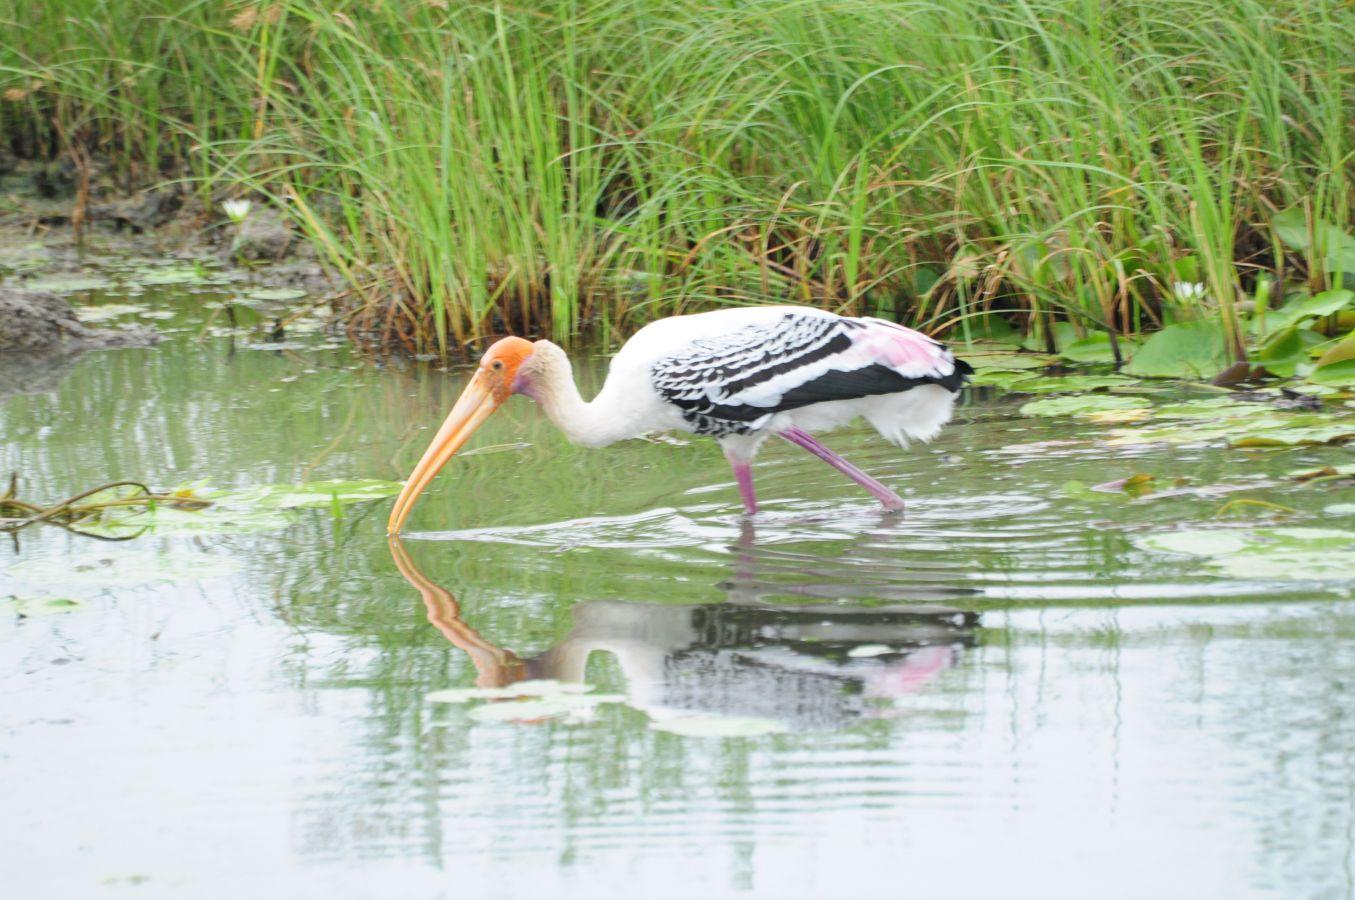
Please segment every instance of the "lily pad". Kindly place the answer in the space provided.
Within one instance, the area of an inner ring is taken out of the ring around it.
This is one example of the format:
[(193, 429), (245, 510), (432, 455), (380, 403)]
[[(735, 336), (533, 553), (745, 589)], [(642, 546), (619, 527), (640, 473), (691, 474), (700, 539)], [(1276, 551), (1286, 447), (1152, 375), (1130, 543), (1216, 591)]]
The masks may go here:
[(771, 719), (724, 717), (689, 715), (678, 715), (669, 717), (657, 718), (650, 722), (651, 729), (689, 737), (755, 737), (784, 732), (788, 729), (783, 723)]
[(1103, 394), (1086, 395), (1048, 398), (1031, 401), (1023, 405), (1020, 410), (1022, 415), (1033, 416), (1086, 416), (1107, 411), (1118, 411), (1150, 408), (1151, 404), (1145, 399), (1131, 396)]
[(593, 691), (593, 686), (585, 683), (563, 682), (551, 679), (534, 679), (521, 681), (502, 687), (486, 687), (446, 689), (429, 693), (425, 698), (428, 702), (457, 704), (483, 700), (529, 697), (551, 697), (565, 695), (582, 695)]
[(224, 280), (222, 274), (197, 266), (173, 266), (146, 270), (139, 273), (135, 280), (140, 284), (153, 286), (195, 284), (217, 284)]
[(13, 270), (24, 271), (37, 268), (48, 262), (52, 256), (50, 252), (41, 242), (29, 242), (31, 243), (5, 246), (0, 246), (0, 267)]
[(1137, 536), (1134, 540), (1137, 545), (1151, 551), (1200, 557), (1211, 567), (1240, 578), (1299, 580), (1355, 580), (1355, 531), (1331, 528), (1289, 527), (1272, 527), (1249, 530), (1190, 529)]
[[(1069, 343), (1061, 349), (1060, 354), (1063, 358), (1074, 362), (1089, 363), (1111, 363), (1116, 362), (1109, 335), (1105, 333), (1098, 333)], [(1131, 357), (1138, 348), (1138, 343), (1128, 338), (1117, 337), (1122, 360)]]
[(1319, 467), (1321, 468), (1305, 468), (1292, 470), (1287, 473), (1287, 477), (1303, 482), (1319, 479), (1348, 478), (1355, 478), (1355, 463), (1354, 463)]
[(977, 386), (989, 386), (1009, 389), (1019, 382), (1032, 378), (1031, 372), (1024, 370), (978, 369), (970, 379), (971, 384)]
[(245, 295), (248, 299), (260, 301), (288, 301), (301, 299), (307, 296), (307, 292), (299, 289), (283, 288), (273, 288), (269, 289), (258, 289), (249, 291)]
[(213, 502), (236, 506), (248, 505), (276, 509), (287, 509), (311, 507), (326, 508), (336, 503), (343, 504), (374, 500), (394, 496), (402, 489), (403, 483), (371, 479), (317, 481), (298, 485), (267, 485), (225, 493), (212, 497)]
[(1208, 379), (1222, 372), (1231, 362), (1226, 348), (1224, 334), (1217, 322), (1203, 321), (1171, 325), (1152, 335), (1134, 355), (1125, 371), (1132, 375), (1152, 377)]
[(367, 479), (343, 481), (322, 481), (296, 485), (265, 485), (234, 491), (215, 491), (202, 487), (175, 495), (211, 501), (197, 510), (161, 504), (150, 507), (126, 507), (105, 510), (98, 519), (79, 522), (78, 530), (92, 534), (113, 537), (126, 537), (144, 532), (165, 533), (230, 534), (260, 533), (285, 529), (297, 520), (296, 510), (307, 508), (333, 509), (337, 506), (385, 498), (397, 494), (402, 487), (401, 483)]
[(560, 693), (547, 696), (538, 696), (504, 702), (493, 702), (474, 707), (468, 713), (471, 718), (484, 722), (504, 722), (586, 716), (594, 711), (599, 705), (624, 702), (624, 696), (616, 694)]
[(112, 303), (103, 305), (75, 307), (75, 313), (80, 322), (91, 323), (102, 322), (130, 315), (137, 315), (146, 312), (145, 308), (127, 304), (117, 304)]
[(1345, 422), (1336, 421), (1331, 423), (1289, 427), (1271, 428), (1240, 434), (1229, 438), (1229, 443), (1236, 447), (1263, 447), (1325, 444), (1355, 438), (1355, 421)]
[(1004, 353), (962, 353), (963, 358), (977, 371), (992, 370), (1014, 371), (1043, 368), (1051, 364), (1055, 358), (1041, 354), (1022, 354), (1006, 352)]
[(1227, 418), (1257, 416), (1274, 413), (1274, 408), (1264, 403), (1250, 403), (1240, 402), (1229, 397), (1216, 397), (1165, 404), (1156, 408), (1153, 413), (1156, 418), (1217, 420)]
[(232, 505), (219, 502), (201, 509), (186, 509), (163, 505), (150, 508), (138, 507), (106, 511), (96, 523), (81, 523), (78, 530), (91, 534), (113, 537), (122, 537), (146, 532), (165, 533), (232, 534), (261, 533), (280, 530), (290, 526), (294, 520), (283, 510)]
[(106, 278), (96, 275), (69, 275), (67, 276), (53, 276), (29, 280), (23, 283), (23, 287), (28, 290), (39, 291), (48, 291), (58, 293), (71, 293), (85, 291), (107, 289), (113, 284)]
[(1015, 381), (1007, 385), (1010, 390), (1026, 393), (1054, 393), (1088, 391), (1111, 387), (1117, 387), (1134, 384), (1133, 379), (1117, 375), (1069, 375), (1067, 376), (1036, 376)]

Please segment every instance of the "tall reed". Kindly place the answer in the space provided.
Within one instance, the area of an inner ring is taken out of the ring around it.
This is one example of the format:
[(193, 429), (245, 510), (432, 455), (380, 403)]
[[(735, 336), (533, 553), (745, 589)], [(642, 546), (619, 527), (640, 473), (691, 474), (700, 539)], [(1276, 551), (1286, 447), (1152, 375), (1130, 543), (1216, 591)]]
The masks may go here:
[[(1144, 331), (1179, 317), (1218, 315), (1235, 331), (1234, 308), (1259, 273), (1283, 268), (1320, 280), (1301, 257), (1286, 259), (1266, 224), (1276, 210), (1304, 201), (1318, 218), (1348, 228), (1355, 168), (1355, 7), (1343, 0), (1014, 0), (548, 0), (521, 4), (432, 0), (173, 2), (169, 0), (1, 0), (0, 126), (16, 146), (57, 155), (73, 140), (111, 156), (133, 178), (190, 176), (205, 194), (248, 188), (274, 200), (413, 345), (450, 349), (505, 328), (560, 337), (624, 333), (657, 316), (712, 306), (785, 300), (889, 316), (927, 328), (976, 333), (985, 310), (1005, 310), (1036, 335), (1063, 318), (1080, 330)], [(1207, 296), (1188, 305), (1164, 302), (1175, 280), (1207, 281)]]

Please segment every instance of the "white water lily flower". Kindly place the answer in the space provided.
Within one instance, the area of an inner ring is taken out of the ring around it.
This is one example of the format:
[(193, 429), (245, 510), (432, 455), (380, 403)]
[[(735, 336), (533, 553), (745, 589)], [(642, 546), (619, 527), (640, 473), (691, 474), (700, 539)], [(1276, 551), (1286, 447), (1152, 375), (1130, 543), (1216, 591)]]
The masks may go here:
[(231, 200), (225, 201), (220, 204), (221, 209), (230, 220), (237, 225), (243, 222), (249, 214), (251, 207), (251, 202), (248, 200)]
[(1180, 282), (1175, 282), (1172, 286), (1172, 292), (1176, 299), (1182, 302), (1188, 302), (1197, 301), (1203, 298), (1205, 294), (1205, 285), (1202, 283)]

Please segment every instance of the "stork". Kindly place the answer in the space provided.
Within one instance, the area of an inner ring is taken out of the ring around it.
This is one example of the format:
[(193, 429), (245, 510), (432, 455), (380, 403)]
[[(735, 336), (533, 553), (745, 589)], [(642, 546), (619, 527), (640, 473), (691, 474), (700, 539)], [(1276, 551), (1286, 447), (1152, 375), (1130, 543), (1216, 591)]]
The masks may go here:
[(732, 468), (747, 515), (758, 513), (751, 464), (761, 444), (773, 434), (807, 450), (861, 485), (888, 510), (901, 510), (904, 502), (895, 492), (820, 443), (813, 435), (864, 417), (884, 438), (904, 447), (909, 439), (929, 441), (951, 417), (954, 401), (972, 369), (940, 343), (916, 331), (876, 318), (845, 317), (813, 307), (766, 306), (728, 309), (661, 319), (641, 328), (615, 355), (602, 389), (590, 403), (581, 399), (566, 352), (550, 341), (505, 337), (492, 345), (397, 497), (388, 522), (388, 533), (398, 534), (418, 496), (478, 427), (514, 393), (533, 399), (571, 442), (594, 448), (653, 432), (678, 431), (715, 437)]

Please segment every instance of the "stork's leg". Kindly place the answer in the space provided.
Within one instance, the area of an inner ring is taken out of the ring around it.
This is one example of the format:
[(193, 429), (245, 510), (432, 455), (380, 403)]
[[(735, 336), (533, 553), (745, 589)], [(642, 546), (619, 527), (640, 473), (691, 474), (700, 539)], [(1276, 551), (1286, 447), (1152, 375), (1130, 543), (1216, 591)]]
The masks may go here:
[(758, 508), (754, 487), (750, 460), (736, 453), (727, 446), (722, 449), (734, 472), (746, 513), (751, 516), (757, 514)]
[(819, 442), (810, 434), (795, 426), (779, 432), (779, 436), (804, 449), (826, 462), (862, 486), (888, 510), (903, 510), (904, 502), (899, 495), (846, 460)]

